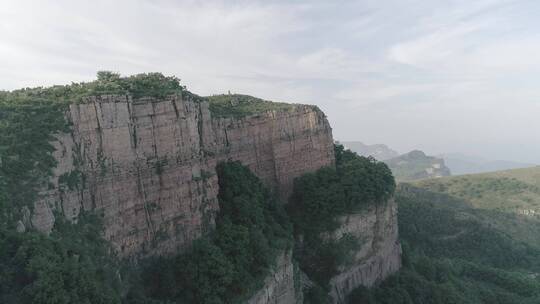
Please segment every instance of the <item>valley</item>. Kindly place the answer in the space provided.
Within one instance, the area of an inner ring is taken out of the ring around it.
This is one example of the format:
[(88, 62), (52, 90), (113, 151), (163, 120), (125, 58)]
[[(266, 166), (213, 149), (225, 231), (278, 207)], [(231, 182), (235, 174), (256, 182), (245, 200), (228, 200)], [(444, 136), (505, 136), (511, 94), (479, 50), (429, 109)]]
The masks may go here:
[(449, 177), (400, 184), (395, 194), (398, 203), (400, 238), (403, 248), (403, 270), (372, 290), (359, 289), (351, 296), (350, 303), (536, 303), (540, 300), (538, 273), (540, 269), (540, 221), (533, 213), (520, 210), (535, 210), (538, 197), (536, 190), (539, 184), (540, 167), (481, 174)]

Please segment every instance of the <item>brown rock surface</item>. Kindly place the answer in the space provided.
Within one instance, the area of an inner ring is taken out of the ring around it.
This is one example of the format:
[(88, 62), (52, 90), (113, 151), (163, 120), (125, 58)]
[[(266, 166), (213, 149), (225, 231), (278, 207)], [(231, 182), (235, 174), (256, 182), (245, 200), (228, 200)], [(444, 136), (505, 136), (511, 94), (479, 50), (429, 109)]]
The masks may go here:
[(353, 214), (340, 218), (342, 226), (334, 232), (334, 237), (338, 238), (347, 233), (352, 235), (358, 238), (361, 245), (356, 254), (354, 264), (343, 267), (340, 274), (331, 279), (330, 283), (331, 289), (330, 294), (334, 303), (345, 303), (346, 296), (356, 288), (360, 286), (364, 286), (369, 287), (376, 283), (381, 281), (393, 273), (399, 270), (401, 266), (401, 247), (398, 238), (397, 205), (393, 199), (380, 204), (372, 204), (360, 213)]
[(292, 252), (287, 252), (287, 253), (280, 255), (277, 259), (275, 268), (271, 272), (266, 278), (264, 282), (264, 286), (245, 302), (247, 304), (293, 304), (297, 303), (299, 295), (296, 294), (295, 286), (294, 269), (292, 261)]
[[(291, 110), (279, 112), (269, 111), (239, 119), (227, 118), (212, 119), (208, 103), (191, 101), (173, 97), (159, 100), (148, 98), (134, 100), (124, 96), (103, 96), (89, 98), (85, 103), (71, 105), (66, 116), (73, 124), (71, 133), (57, 135), (55, 156), (58, 161), (52, 189), (42, 191), (42, 198), (35, 205), (32, 215), (32, 225), (40, 231), (50, 231), (54, 223), (54, 211), (76, 221), (82, 210), (99, 210), (104, 216), (105, 236), (121, 256), (128, 257), (173, 253), (188, 247), (192, 241), (213, 227), (215, 215), (219, 208), (217, 199), (218, 187), (215, 165), (220, 161), (230, 159), (243, 162), (270, 187), (286, 198), (291, 191), (293, 179), (302, 174), (333, 163), (333, 141), (330, 127), (323, 113), (314, 106), (297, 105)], [(69, 188), (65, 180), (81, 172), (82, 180)]]

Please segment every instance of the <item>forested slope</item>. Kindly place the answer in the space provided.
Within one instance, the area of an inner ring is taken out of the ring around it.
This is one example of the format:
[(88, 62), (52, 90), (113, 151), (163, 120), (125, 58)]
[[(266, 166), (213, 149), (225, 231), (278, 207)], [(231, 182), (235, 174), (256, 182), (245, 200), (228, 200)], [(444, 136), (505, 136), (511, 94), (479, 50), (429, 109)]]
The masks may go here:
[(537, 170), (525, 169), (488, 174), (465, 176), (422, 181), (415, 184), (401, 184), (398, 188), (396, 198), (399, 208), (399, 221), (400, 235), (403, 247), (403, 269), (396, 275), (371, 290), (359, 289), (349, 298), (351, 303), (540, 303), (540, 252), (538, 240), (540, 225), (535, 216), (515, 212), (515, 201), (535, 206), (534, 194), (539, 181)]

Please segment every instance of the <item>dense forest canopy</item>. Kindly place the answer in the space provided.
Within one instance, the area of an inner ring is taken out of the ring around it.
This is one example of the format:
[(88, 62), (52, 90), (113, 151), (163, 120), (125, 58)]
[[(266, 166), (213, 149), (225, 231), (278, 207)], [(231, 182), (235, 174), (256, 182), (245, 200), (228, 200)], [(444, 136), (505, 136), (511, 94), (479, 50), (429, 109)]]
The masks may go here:
[(59, 219), (50, 236), (35, 232), (18, 233), (11, 230), (0, 229), (0, 303), (7, 303), (142, 303), (223, 303), (240, 302), (260, 287), (264, 278), (274, 265), (277, 255), (292, 247), (291, 227), (282, 205), (251, 171), (237, 162), (221, 163), (217, 169), (220, 187), (219, 196), (220, 211), (217, 218), (216, 229), (210, 234), (195, 241), (191, 249), (184, 253), (168, 258), (156, 258), (140, 261), (137, 266), (127, 261), (118, 261), (102, 237), (100, 215), (83, 214), (76, 225)]
[[(396, 199), (399, 206), (399, 221), (400, 237), (403, 248), (403, 267), (401, 271), (372, 289), (358, 288), (349, 299), (351, 304), (410, 304), (431, 303), (435, 304), (466, 303), (506, 304), (521, 303), (540, 303), (540, 250), (536, 247), (513, 238), (504, 231), (486, 221), (486, 216), (490, 219), (497, 215), (490, 210), (473, 209), (470, 203), (460, 198), (407, 185), (402, 185), (397, 192)], [(509, 226), (530, 225), (517, 216), (512, 219), (504, 214), (504, 219)]]
[(319, 233), (337, 228), (337, 216), (354, 212), (372, 203), (378, 203), (387, 199), (392, 196), (395, 188), (395, 182), (391, 172), (385, 164), (370, 157), (359, 156), (350, 150), (345, 150), (342, 145), (335, 145), (335, 167), (324, 167), (312, 173), (308, 173), (296, 179), (294, 183), (293, 193), (288, 208), (295, 226), (295, 230), (299, 233)]
[(217, 169), (220, 188), (218, 196), (220, 207), (215, 230), (209, 235), (195, 241), (191, 250), (172, 258), (163, 258), (147, 261), (141, 275), (141, 282), (133, 287), (129, 296), (129, 302), (144, 303), (150, 300), (170, 301), (182, 303), (232, 303), (240, 302), (262, 285), (262, 281), (274, 264), (278, 254), (291, 247), (292, 243), (289, 221), (282, 207), (272, 194), (250, 170), (238, 162), (228, 162), (219, 164)]
[(20, 233), (0, 228), (0, 303), (11, 304), (27, 304), (42, 303), (47, 304), (96, 303), (103, 304), (120, 303), (121, 285), (118, 277), (119, 263), (111, 254), (108, 245), (101, 237), (101, 232), (100, 216), (89, 214), (81, 215), (78, 224), (67, 223), (60, 218), (55, 224), (53, 231), (49, 236), (36, 232)]

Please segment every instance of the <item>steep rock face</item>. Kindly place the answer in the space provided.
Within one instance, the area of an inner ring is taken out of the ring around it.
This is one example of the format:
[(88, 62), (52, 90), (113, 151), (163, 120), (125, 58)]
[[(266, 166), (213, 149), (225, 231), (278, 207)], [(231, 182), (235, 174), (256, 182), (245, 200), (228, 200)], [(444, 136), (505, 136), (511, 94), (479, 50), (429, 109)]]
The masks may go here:
[(264, 182), (278, 192), (286, 200), (291, 193), (294, 178), (311, 171), (333, 164), (334, 159), (331, 129), (323, 113), (310, 106), (298, 105), (293, 110), (281, 112), (270, 111), (241, 119), (227, 118), (212, 120), (212, 127), (215, 138), (213, 151), (224, 158), (239, 160), (246, 165)]
[(124, 96), (104, 96), (89, 98), (85, 103), (71, 105), (66, 115), (72, 126), (71, 133), (58, 135), (54, 144), (57, 149), (54, 154), (58, 164), (49, 189), (41, 191), (41, 198), (33, 209), (31, 221), (34, 227), (42, 231), (50, 231), (55, 222), (55, 212), (75, 220), (83, 210), (98, 210), (104, 215), (105, 236), (121, 256), (127, 257), (174, 253), (189, 246), (191, 242), (213, 227), (215, 215), (219, 208), (217, 199), (218, 185), (215, 167), (218, 162), (227, 159), (238, 160), (247, 165), (270, 187), (285, 198), (290, 192), (293, 179), (302, 174), (333, 163), (333, 143), (331, 129), (323, 113), (314, 107), (299, 105), (286, 112), (270, 111), (240, 119), (224, 118), (212, 119), (208, 103), (183, 100), (177, 96), (159, 100), (148, 98), (134, 100)]
[(294, 267), (292, 261), (292, 252), (288, 252), (279, 256), (276, 263), (276, 267), (272, 270), (271, 274), (267, 276), (264, 282), (264, 286), (249, 299), (246, 302), (246, 304), (293, 304), (297, 303), (298, 297), (295, 288)]
[(391, 274), (399, 270), (401, 266), (401, 247), (398, 239), (397, 206), (393, 199), (380, 204), (372, 204), (362, 212), (340, 217), (341, 227), (334, 232), (334, 237), (338, 238), (345, 234), (350, 234), (358, 238), (361, 245), (355, 256), (353, 264), (342, 267), (341, 273), (334, 277), (330, 281), (331, 290), (330, 294), (334, 303), (344, 303), (347, 296), (356, 288), (360, 286), (370, 287), (375, 283), (382, 281)]

